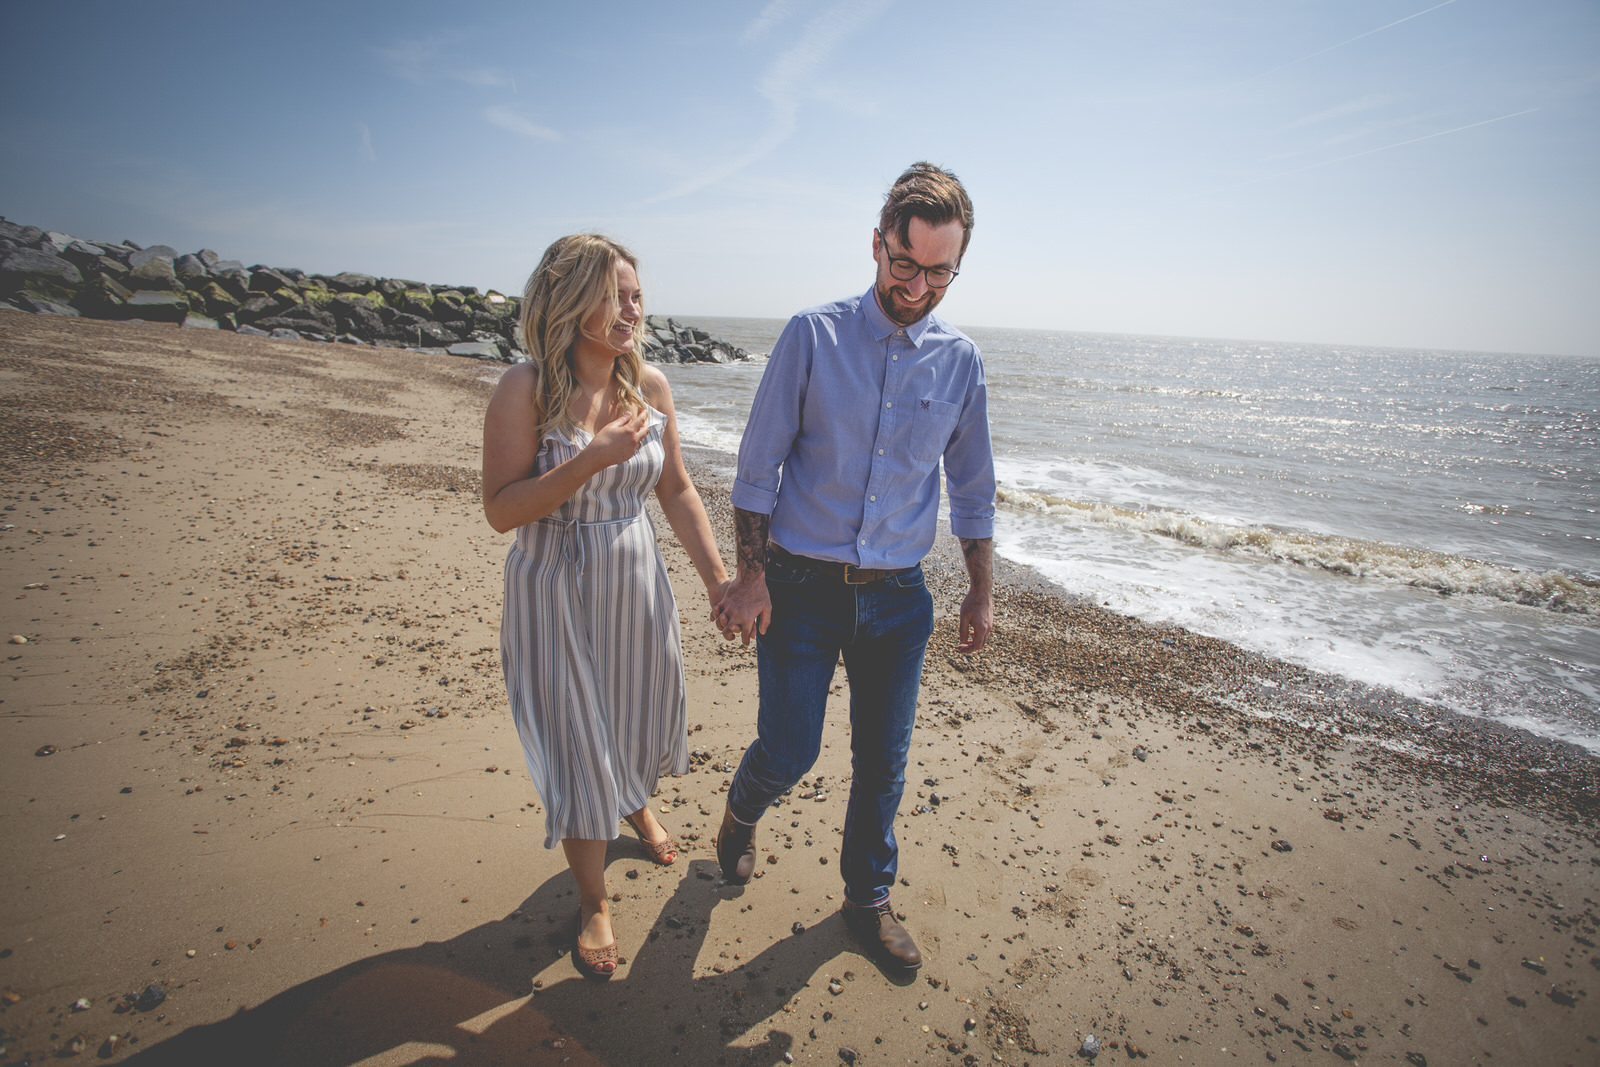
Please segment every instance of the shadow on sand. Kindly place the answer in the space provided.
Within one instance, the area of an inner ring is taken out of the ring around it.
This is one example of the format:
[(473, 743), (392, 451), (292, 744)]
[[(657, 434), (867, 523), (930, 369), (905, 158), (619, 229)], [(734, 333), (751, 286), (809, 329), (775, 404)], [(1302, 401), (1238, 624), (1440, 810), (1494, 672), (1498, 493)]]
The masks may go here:
[[(762, 1022), (782, 1007), (832, 958), (860, 954), (837, 911), (721, 974), (694, 975), (713, 908), (737, 891), (714, 889), (715, 861), (690, 861), (638, 953), (609, 984), (586, 981), (571, 970), (555, 984), (532, 990), (530, 980), (570, 945), (576, 926), (576, 895), (566, 871), (545, 882), (513, 914), (451, 938), (374, 955), (302, 983), (223, 1021), (189, 1028), (125, 1061), (137, 1066), (207, 1064), (315, 1067), (520, 1064), (629, 1065), (666, 1059), (689, 1064), (777, 1064), (797, 1044), (794, 1034)], [(781, 1018), (797, 1030), (809, 1025), (799, 1013)]]

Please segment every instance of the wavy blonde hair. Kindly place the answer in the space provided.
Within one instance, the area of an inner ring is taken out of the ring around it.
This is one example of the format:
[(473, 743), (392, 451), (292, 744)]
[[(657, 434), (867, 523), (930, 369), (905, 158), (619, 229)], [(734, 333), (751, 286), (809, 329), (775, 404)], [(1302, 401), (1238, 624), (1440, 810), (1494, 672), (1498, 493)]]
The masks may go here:
[[(606, 330), (616, 321), (618, 300), (616, 265), (623, 260), (637, 271), (637, 258), (624, 246), (600, 234), (582, 233), (560, 238), (549, 246), (525, 286), (519, 320), (524, 342), (535, 371), (534, 399), (538, 437), (553, 429), (569, 435), (577, 426), (568, 409), (579, 388), (573, 368), (574, 351), (584, 320), (597, 309), (611, 308)], [(639, 332), (636, 328), (631, 347), (618, 355), (613, 369), (614, 399), (621, 408), (637, 413), (646, 405), (640, 389), (643, 371)]]

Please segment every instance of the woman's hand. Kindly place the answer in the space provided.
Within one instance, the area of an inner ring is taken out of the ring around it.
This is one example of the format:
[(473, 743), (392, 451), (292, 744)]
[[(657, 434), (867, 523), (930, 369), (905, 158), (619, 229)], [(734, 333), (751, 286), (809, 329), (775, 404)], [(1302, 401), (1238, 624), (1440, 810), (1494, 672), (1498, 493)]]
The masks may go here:
[(733, 584), (733, 580), (729, 579), (716, 584), (708, 584), (706, 588), (710, 610), (710, 618), (715, 622), (722, 604)]
[(601, 428), (588, 445), (582, 450), (595, 462), (597, 471), (626, 461), (634, 456), (647, 433), (648, 421), (646, 413), (643, 410), (623, 415)]

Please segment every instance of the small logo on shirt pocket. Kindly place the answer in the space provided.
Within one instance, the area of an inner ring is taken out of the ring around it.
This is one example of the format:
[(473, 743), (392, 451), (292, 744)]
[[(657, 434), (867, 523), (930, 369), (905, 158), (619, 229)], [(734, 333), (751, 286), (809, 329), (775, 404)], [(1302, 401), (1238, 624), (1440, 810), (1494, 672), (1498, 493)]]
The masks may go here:
[(935, 462), (939, 459), (956, 427), (961, 411), (960, 405), (931, 398), (918, 398), (918, 406), (915, 410), (911, 428), (911, 456), (922, 463)]

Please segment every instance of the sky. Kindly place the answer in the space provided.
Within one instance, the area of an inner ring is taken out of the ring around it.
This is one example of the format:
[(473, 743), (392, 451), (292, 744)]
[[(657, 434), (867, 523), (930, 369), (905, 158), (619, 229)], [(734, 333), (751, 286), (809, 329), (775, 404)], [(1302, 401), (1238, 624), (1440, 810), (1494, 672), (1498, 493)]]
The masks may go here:
[(578, 4), (487, 0), (463, 6), (401, 0), (283, 0), (267, 5), (0, 0), (0, 215), (88, 239), (125, 240), (322, 273), (348, 271), (517, 292), (551, 240), (579, 229), (609, 233), (639, 254), (648, 311), (677, 315), (777, 317), (866, 290), (872, 279), (871, 232), (886, 189), (906, 165), (925, 158), (959, 174), (976, 204), (973, 241), (940, 312), (956, 325), (1547, 354), (1600, 355), (1600, 5), (1593, 0), (1077, 0), (964, 2), (885, 0)]

